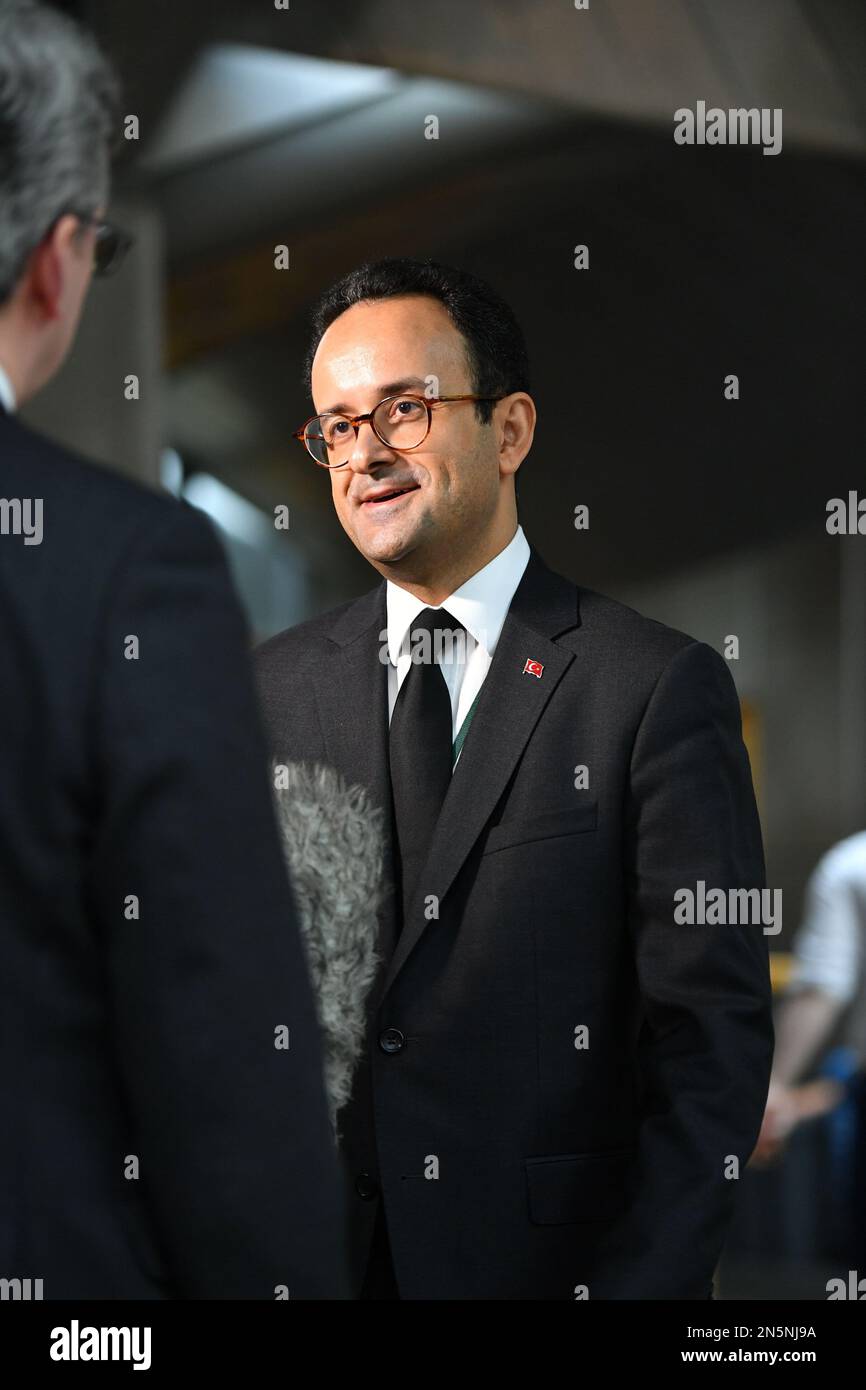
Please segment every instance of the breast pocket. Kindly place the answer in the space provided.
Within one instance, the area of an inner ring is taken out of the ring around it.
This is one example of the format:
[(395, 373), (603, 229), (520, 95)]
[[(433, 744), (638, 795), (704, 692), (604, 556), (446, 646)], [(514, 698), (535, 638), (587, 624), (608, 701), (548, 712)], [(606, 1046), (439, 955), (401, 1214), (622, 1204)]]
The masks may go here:
[(592, 801), (565, 808), (552, 810), (529, 818), (521, 817), (507, 818), (491, 828), (482, 841), (482, 853), (487, 854), (515, 845), (593, 831), (597, 829), (597, 801)]
[(635, 1153), (633, 1148), (600, 1152), (535, 1157), (524, 1159), (529, 1216), (533, 1224), (547, 1225), (608, 1220), (618, 1215), (627, 1203), (627, 1175)]

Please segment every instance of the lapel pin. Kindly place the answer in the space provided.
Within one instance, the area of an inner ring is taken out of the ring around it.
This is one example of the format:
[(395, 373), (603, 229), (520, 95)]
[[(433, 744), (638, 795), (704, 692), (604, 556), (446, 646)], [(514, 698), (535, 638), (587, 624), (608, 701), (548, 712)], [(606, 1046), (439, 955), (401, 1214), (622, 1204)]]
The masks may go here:
[(540, 678), (543, 671), (543, 663), (531, 659), (527, 659), (522, 674), (528, 673)]

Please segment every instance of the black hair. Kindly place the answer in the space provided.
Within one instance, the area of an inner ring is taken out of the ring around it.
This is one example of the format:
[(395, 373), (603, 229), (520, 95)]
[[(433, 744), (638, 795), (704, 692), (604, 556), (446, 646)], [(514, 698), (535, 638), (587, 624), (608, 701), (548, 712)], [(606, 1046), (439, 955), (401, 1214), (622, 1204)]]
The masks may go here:
[[(440, 300), (463, 339), (473, 395), (496, 396), (530, 390), (529, 361), (523, 331), (512, 309), (488, 283), (467, 271), (430, 260), (395, 257), (368, 262), (349, 272), (324, 292), (315, 305), (311, 317), (311, 337), (304, 364), (304, 383), (310, 395), (313, 359), (322, 336), (336, 318), (355, 304), (404, 295), (423, 294)], [(483, 424), (491, 422), (495, 402), (481, 401), (475, 403), (476, 418)]]

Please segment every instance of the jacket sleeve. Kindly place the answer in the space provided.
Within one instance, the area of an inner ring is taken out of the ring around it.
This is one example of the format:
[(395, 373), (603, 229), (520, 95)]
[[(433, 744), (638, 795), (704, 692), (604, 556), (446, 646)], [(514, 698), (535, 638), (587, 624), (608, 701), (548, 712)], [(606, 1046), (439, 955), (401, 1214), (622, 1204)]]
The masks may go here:
[[(140, 1190), (149, 1208), (168, 1277), (181, 1298), (274, 1298), (284, 1285), (290, 1299), (346, 1297), (341, 1180), (324, 1097), (321, 1043), (297, 920), (273, 816), (265, 748), (250, 670), (245, 627), (220, 546), (207, 519), (184, 504), (161, 513), (166, 523), (130, 547), (107, 601), (96, 667), (93, 725), (100, 803), (90, 879), (107, 973), (117, 1064), (128, 1111), (130, 1153), (138, 1157)], [(109, 1157), (121, 1172), (126, 1154)]]
[(636, 1035), (642, 1118), (630, 1181), (630, 1202), (605, 1247), (588, 1291), (591, 1299), (707, 1299), (741, 1176), (758, 1137), (769, 1084), (773, 1037), (767, 939), (760, 920), (738, 925), (675, 922), (675, 893), (704, 883), (706, 889), (763, 888), (764, 866), (761, 836), (734, 682), (724, 660), (708, 645), (696, 642), (680, 649), (657, 681), (638, 730), (632, 754), (626, 842), (630, 928), (642, 1007)]

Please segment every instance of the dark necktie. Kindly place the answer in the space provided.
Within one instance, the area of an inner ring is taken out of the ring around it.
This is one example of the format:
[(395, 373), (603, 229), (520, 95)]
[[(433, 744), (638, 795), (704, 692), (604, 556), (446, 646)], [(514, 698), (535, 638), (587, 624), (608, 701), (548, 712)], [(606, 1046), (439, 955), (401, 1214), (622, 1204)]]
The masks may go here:
[[(423, 867), (452, 774), (452, 712), (449, 692), (437, 658), (440, 653), (440, 642), (448, 644), (448, 633), (464, 632), (463, 625), (444, 609), (424, 609), (412, 623), (410, 633), (410, 650), (430, 659), (413, 661), (399, 689), (390, 724), (389, 742), (391, 779), (402, 884), (402, 896), (404, 919)], [(429, 641), (419, 637), (422, 629), (431, 635)]]

